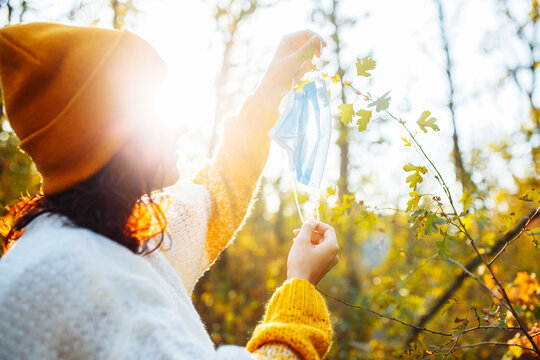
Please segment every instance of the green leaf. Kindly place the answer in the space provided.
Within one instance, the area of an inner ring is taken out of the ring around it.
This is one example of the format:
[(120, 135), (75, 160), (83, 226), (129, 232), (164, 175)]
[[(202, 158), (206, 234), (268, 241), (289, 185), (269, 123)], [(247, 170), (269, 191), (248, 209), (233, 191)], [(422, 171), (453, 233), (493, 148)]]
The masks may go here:
[(450, 235), (446, 232), (441, 229), (439, 230), (440, 234), (446, 239), (456, 242), (459, 240), (457, 236)]
[(425, 235), (427, 235), (434, 234), (438, 232), (438, 226), (446, 224), (447, 222), (444, 218), (438, 217), (435, 213), (427, 212), (425, 216), (424, 227), (424, 231)]
[(376, 68), (376, 61), (371, 58), (368, 56), (362, 59), (361, 59), (357, 57), (356, 67), (358, 76), (368, 77), (372, 75), (371, 74), (367, 72)]
[(354, 113), (353, 106), (353, 104), (343, 104), (338, 106), (338, 109), (342, 110), (341, 111), (338, 115), (339, 116), (342, 123), (346, 125), (350, 124), (352, 122), (352, 118)]
[(375, 106), (376, 108), (376, 112), (378, 112), (386, 110), (389, 108), (389, 104), (392, 97), (388, 97), (388, 94), (392, 91), (388, 91), (387, 93), (373, 101), (369, 104), (368, 103), (368, 107), (371, 107)]
[(435, 224), (439, 225), (443, 225), (447, 223), (447, 220), (445, 218), (439, 217), (436, 215), (435, 214), (434, 220)]
[(437, 232), (437, 225), (436, 220), (437, 216), (433, 213), (427, 212), (426, 217), (424, 224), (424, 231), (425, 235), (428, 235), (433, 234)]
[(427, 129), (428, 127), (435, 131), (439, 131), (441, 129), (434, 123), (436, 122), (436, 118), (432, 117), (428, 119), (428, 118), (431, 114), (431, 112), (429, 111), (424, 111), (421, 115), (419, 119), (418, 118), (417, 123), (423, 132), (427, 133), (428, 131)]
[(359, 132), (365, 131), (370, 120), (372, 115), (372, 111), (366, 110), (362, 110), (362, 109), (358, 111), (357, 110), (356, 114), (359, 118), (356, 123), (358, 127)]
[(437, 240), (436, 244), (438, 251), (439, 256), (440, 256), (445, 259), (448, 258), (449, 249), (447, 247), (445, 239), (443, 239), (438, 241)]

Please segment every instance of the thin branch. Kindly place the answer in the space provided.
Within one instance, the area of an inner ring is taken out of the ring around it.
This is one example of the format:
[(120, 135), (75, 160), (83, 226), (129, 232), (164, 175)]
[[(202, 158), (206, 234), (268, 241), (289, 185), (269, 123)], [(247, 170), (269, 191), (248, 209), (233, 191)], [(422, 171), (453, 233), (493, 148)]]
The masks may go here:
[(320, 293), (328, 298), (332, 299), (345, 305), (354, 308), (362, 310), (383, 318), (397, 322), (401, 324), (418, 330), (427, 332), (438, 335), (449, 337), (453, 336), (453, 334), (431, 330), (424, 327), (420, 327), (413, 324), (408, 323), (396, 318), (383, 314), (377, 312), (371, 309), (358, 305), (351, 304), (345, 301), (325, 293), (319, 289), (317, 289)]
[(470, 189), (475, 187), (469, 174), (465, 169), (459, 144), (457, 127), (456, 122), (456, 113), (455, 90), (453, 68), (450, 51), (450, 46), (445, 19), (445, 14), (442, 2), (442, 0), (434, 0), (438, 10), (438, 16), (440, 33), (443, 50), (445, 57), (445, 68), (446, 78), (448, 85), (448, 102), (447, 106), (450, 112), (453, 129), (452, 141), (453, 143), (453, 157), (457, 180), (461, 182), (463, 189)]
[(504, 328), (495, 326), (479, 326), (481, 325), (472, 328), (469, 328), (463, 331), (463, 334), (473, 331), (482, 330), (495, 329), (511, 331), (521, 331), (521, 328), (517, 327), (508, 327)]
[(457, 265), (466, 273), (480, 284), (486, 289), (490, 292), (490, 294), (500, 302), (506, 309), (510, 311), (510, 309), (508, 305), (498, 296), (482, 281), (472, 273), (463, 265), (459, 262), (448, 256), (447, 260)]
[[(490, 265), (482, 255), (476, 245), (474, 240), (467, 230), (461, 218), (458, 215), (457, 219), (459, 223), (461, 231), (465, 234), (477, 256), (480, 260), (487, 268), (500, 291), (507, 305), (509, 310), (517, 322), (523, 333), (530, 341), (536, 353), (540, 354), (540, 349), (534, 342), (530, 336), (527, 325), (523, 323), (514, 309), (506, 291), (492, 269)], [(422, 147), (418, 142), (415, 137), (410, 131), (403, 121), (395, 117), (387, 110), (384, 111), (388, 114), (402, 125), (419, 148), (425, 158), (431, 165), (439, 177), (438, 181), (446, 194), (453, 211), (457, 213), (450, 191), (444, 179), (434, 164), (424, 151)]]
[(434, 353), (437, 353), (438, 352), (449, 344), (455, 340), (453, 338), (449, 340), (436, 348), (435, 348), (432, 350), (430, 350)]
[(459, 339), (461, 335), (460, 333), (455, 339), (455, 341), (453, 345), (450, 350), (446, 353), (442, 359), (443, 360), (445, 360), (455, 349), (457, 345)]
[[(537, 354), (540, 354), (540, 349), (533, 341), (529, 333), (527, 325), (523, 323), (514, 309), (506, 291), (492, 269), (490, 265), (482, 255), (479, 250), (474, 240), (467, 230), (461, 218), (458, 215), (457, 219), (459, 223), (459, 230), (465, 234), (468, 240), (467, 242), (473, 249), (479, 259), (486, 267), (490, 273), (492, 278), (495, 282), (503, 297), (509, 310), (515, 319), (521, 329), (522, 333), (528, 338)], [(446, 195), (453, 211), (457, 213), (453, 199), (450, 190), (441, 174), (415, 137), (406, 125), (404, 121), (398, 118), (386, 109), (384, 111), (392, 118), (398, 122), (404, 128), (420, 151), (425, 159), (431, 166), (437, 175), (436, 178)], [(357, 95), (362, 95), (365, 99), (373, 101), (373, 100), (370, 94), (365, 95), (353, 87), (349, 81), (348, 85), (354, 90)]]
[[(427, 312), (422, 316), (417, 324), (419, 326), (423, 326), (428, 323), (430, 319), (434, 316), (452, 295), (461, 287), (465, 280), (469, 277), (466, 272), (461, 273), (447, 289), (437, 300), (428, 312)], [(529, 218), (536, 219), (540, 214), (532, 212), (527, 217), (522, 219), (510, 230), (500, 238), (496, 242), (492, 249), (487, 254), (487, 256), (491, 256), (497, 253), (504, 245), (507, 242), (515, 236), (523, 227)], [(469, 272), (473, 272), (481, 263), (479, 258), (473, 257), (465, 266)], [(414, 338), (418, 333), (414, 330), (410, 338)]]
[(505, 250), (508, 246), (510, 244), (515, 240), (520, 237), (520, 236), (525, 230), (529, 224), (536, 216), (540, 211), (540, 207), (538, 207), (534, 213), (528, 217), (527, 221), (523, 225), (518, 233), (512, 238), (507, 242), (504, 245), (498, 253), (493, 257), (491, 261), (489, 261), (489, 265), (493, 264), (493, 263)]
[[(460, 225), (460, 229), (466, 236), (469, 241), (469, 245), (471, 245), (477, 256), (480, 260), (487, 268), (500, 291), (507, 305), (509, 310), (522, 330), (523, 334), (529, 339), (536, 353), (540, 354), (540, 348), (534, 342), (530, 336), (527, 325), (522, 322), (512, 305), (512, 304), (506, 292), (499, 279), (498, 279), (490, 265), (482, 255), (476, 245), (474, 240), (467, 230), (461, 218), (458, 215), (457, 219)], [(440, 178), (437, 179), (446, 194), (453, 211), (457, 213), (450, 191), (438, 169), (424, 151), (422, 147), (418, 142), (415, 137), (410, 131), (403, 121), (397, 118), (387, 110), (384, 111), (397, 121), (403, 126), (420, 150), (426, 159), (431, 165)]]
[(503, 342), (495, 342), (485, 341), (487, 342), (482, 342), (473, 344), (469, 344), (465, 345), (457, 346), (456, 349), (467, 348), (468, 348), (485, 345), (506, 346), (510, 347), (512, 346), (519, 347), (523, 349), (535, 352), (535, 349), (528, 347), (516, 344), (511, 344)]

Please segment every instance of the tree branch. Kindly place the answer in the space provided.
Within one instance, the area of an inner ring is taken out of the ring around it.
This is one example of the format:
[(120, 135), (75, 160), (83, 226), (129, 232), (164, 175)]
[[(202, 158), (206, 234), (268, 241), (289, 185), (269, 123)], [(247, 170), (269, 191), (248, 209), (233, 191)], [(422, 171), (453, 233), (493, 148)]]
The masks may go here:
[[(439, 298), (435, 301), (433, 305), (427, 313), (421, 317), (416, 326), (422, 327), (430, 321), (433, 317), (454, 293), (462, 286), (464, 281), (468, 276), (466, 272), (462, 272)], [(509, 231), (501, 237), (487, 254), (488, 256), (492, 256), (498, 253), (506, 243), (513, 239), (517, 234), (521, 234), (524, 226), (534, 219), (539, 217), (539, 213), (533, 211), (527, 217), (522, 219)], [(482, 263), (478, 257), (474, 257), (464, 266), (469, 272), (473, 272)], [(409, 338), (410, 339), (417, 337), (418, 331), (413, 330)]]
[(456, 123), (456, 116), (455, 89), (453, 73), (453, 65), (451, 60), (449, 40), (446, 28), (445, 17), (442, 1), (440, 0), (434, 0), (435, 3), (438, 9), (438, 16), (441, 40), (445, 57), (445, 70), (449, 93), (447, 106), (450, 112), (453, 129), (452, 142), (453, 140), (453, 148), (452, 152), (457, 180), (462, 183), (463, 189), (467, 189), (470, 191), (475, 188), (470, 175), (465, 169), (461, 152), (459, 145), (458, 135)]
[(513, 346), (520, 347), (520, 348), (534, 352), (535, 350), (532, 348), (516, 344), (512, 344), (503, 342), (493, 342), (487, 341), (485, 342), (481, 342), (473, 344), (469, 344), (458, 346), (455, 349), (468, 348), (479, 346), (486, 345), (507, 346), (508, 347)]
[(320, 293), (328, 298), (332, 299), (347, 306), (368, 312), (375, 315), (379, 317), (385, 318), (401, 324), (415, 329), (419, 331), (423, 331), (438, 335), (450, 337), (454, 335), (450, 333), (441, 332), (429, 329), (405, 322), (399, 319), (383, 314), (377, 312), (373, 310), (359, 305), (355, 305), (325, 293), (319, 289), (317, 289)]

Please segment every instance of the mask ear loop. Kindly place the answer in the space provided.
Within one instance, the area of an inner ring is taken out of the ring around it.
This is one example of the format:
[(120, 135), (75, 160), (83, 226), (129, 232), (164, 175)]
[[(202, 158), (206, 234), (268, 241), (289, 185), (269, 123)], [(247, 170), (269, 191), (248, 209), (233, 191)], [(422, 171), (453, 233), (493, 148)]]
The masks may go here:
[(296, 186), (296, 180), (294, 176), (292, 178), (292, 184), (295, 201), (297, 209), (301, 222), (304, 223), (304, 219), (300, 205), (298, 199), (297, 191)]
[[(320, 189), (318, 188), (312, 188), (312, 196), (315, 200), (315, 210), (316, 220), (319, 221), (320, 219), (319, 206), (320, 208)], [(323, 43), (321, 40), (319, 43), (319, 57), (314, 56), (313, 61), (314, 65), (316, 66), (318, 71), (322, 71), (323, 63), (322, 57), (323, 47)]]
[[(320, 190), (313, 187), (311, 196), (315, 199), (315, 212), (316, 220), (320, 222), (320, 214), (319, 210), (320, 204)], [(304, 219), (301, 208), (299, 203), (296, 186), (296, 181), (294, 177), (293, 176), (292, 181), (293, 191), (296, 205), (299, 216), (302, 223), (304, 223)]]
[[(315, 210), (316, 220), (319, 221), (320, 219), (319, 207), (320, 205), (320, 190), (313, 187), (311, 196), (315, 198)], [(301, 208), (299, 203), (297, 191), (296, 186), (296, 180), (294, 176), (292, 178), (292, 184), (295, 201), (297, 209), (301, 222), (304, 223), (304, 219)], [(315, 56), (312, 61), (317, 68), (317, 70), (322, 71), (322, 51), (323, 47), (321, 40), (320, 45), (319, 57), (318, 58)], [(295, 86), (294, 80), (292, 80), (291, 93), (294, 89), (294, 84)]]
[[(296, 181), (295, 176), (290, 177), (292, 181), (292, 185), (294, 196), (297, 209), (301, 222), (304, 223), (304, 219), (300, 206), (297, 193), (295, 181)], [(290, 94), (294, 91), (295, 83), (294, 79), (292, 79), (291, 82), (291, 87), (289, 93)]]
[(320, 190), (316, 188), (314, 188), (312, 192), (312, 195), (315, 199), (315, 208), (316, 220), (319, 221), (320, 221), (320, 215), (319, 211), (320, 201)]

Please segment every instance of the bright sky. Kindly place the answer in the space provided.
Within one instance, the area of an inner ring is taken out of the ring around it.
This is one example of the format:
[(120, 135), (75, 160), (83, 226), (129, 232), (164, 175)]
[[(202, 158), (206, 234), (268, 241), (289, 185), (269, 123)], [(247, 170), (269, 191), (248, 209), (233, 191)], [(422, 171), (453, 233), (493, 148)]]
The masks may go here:
[[(453, 167), (450, 160), (451, 140), (451, 121), (445, 105), (447, 101), (447, 85), (444, 75), (444, 63), (435, 4), (432, 0), (380, 0), (367, 3), (354, 0), (343, 0), (343, 15), (360, 18), (356, 26), (347, 28), (342, 34), (345, 48), (343, 61), (353, 71), (355, 58), (371, 54), (377, 61), (377, 68), (370, 80), (354, 81), (358, 87), (377, 96), (391, 90), (391, 111), (408, 122), (412, 131), (420, 131), (414, 123), (423, 110), (430, 110), (438, 120), (441, 132), (418, 136), (457, 193), (458, 188), (453, 183)], [(474, 148), (486, 149), (489, 143), (510, 134), (527, 121), (528, 111), (524, 98), (509, 81), (498, 93), (490, 90), (505, 73), (505, 66), (519, 60), (524, 54), (511, 35), (511, 28), (497, 12), (497, 1), (479, 0), (445, 1), (448, 29), (455, 66), (458, 129), (462, 148), (468, 152)], [(195, 168), (205, 154), (205, 143), (199, 141), (199, 133), (208, 131), (213, 122), (213, 83), (221, 62), (221, 47), (209, 6), (195, 0), (159, 0), (150, 2), (139, 2), (141, 10), (133, 20), (134, 30), (155, 46), (169, 64), (170, 74), (167, 90), (162, 98), (164, 113), (172, 119), (183, 122), (191, 129), (182, 147), (187, 155), (182, 166), (188, 170)], [(374, 120), (367, 131), (356, 135), (351, 155), (354, 159), (353, 180), (357, 197), (372, 205), (394, 205), (397, 195), (406, 196), (408, 192), (402, 167), (405, 162), (421, 163), (420, 157), (412, 150), (402, 146), (401, 136), (405, 135), (396, 123)], [(260, 10), (240, 27), (239, 41), (249, 44), (240, 47), (234, 58), (244, 66), (243, 88), (235, 105), (237, 110), (246, 92), (254, 90), (280, 39), (285, 34), (307, 28), (317, 31), (329, 42), (329, 28), (319, 28), (308, 19), (314, 2), (310, 0), (283, 1), (274, 7)], [(497, 176), (503, 184), (511, 185), (511, 172), (521, 175), (527, 171), (529, 146), (517, 145), (512, 149), (516, 156), (509, 172), (499, 159), (492, 157), (484, 176)], [(27, 20), (56, 20), (61, 8), (70, 9), (56, 1), (44, 1), (38, 17), (30, 15)], [(272, 179), (282, 173), (285, 156), (277, 147), (272, 152), (265, 174)], [(333, 146), (329, 156), (326, 184), (336, 180), (338, 173), (338, 150)], [(366, 103), (358, 99), (354, 109), (366, 108)], [(381, 145), (371, 144), (382, 137), (387, 141)], [(323, 52), (323, 58), (335, 62), (332, 56)], [(105, 12), (103, 21), (109, 23), (110, 13)], [(425, 192), (435, 189), (427, 181)], [(331, 73), (335, 70), (331, 63), (326, 70)], [(529, 1), (511, 1), (528, 5)], [(345, 80), (355, 79), (351, 73)], [(333, 114), (338, 112), (334, 103)], [(486, 52), (491, 46), (495, 51)], [(82, 19), (88, 23), (93, 19)]]
[[(451, 121), (445, 105), (447, 101), (447, 85), (444, 75), (444, 61), (440, 39), (436, 8), (432, 0), (391, 1), (386, 0), (367, 3), (352, 0), (344, 1), (342, 12), (350, 17), (363, 17), (356, 25), (343, 31), (343, 40), (345, 44), (344, 61), (353, 72), (355, 57), (372, 54), (379, 64), (371, 81), (359, 80), (356, 85), (378, 96), (392, 89), (391, 111), (410, 122), (411, 129), (419, 131), (414, 122), (423, 110), (431, 110), (441, 128), (440, 133), (419, 136), (449, 182), (453, 183), (453, 167), (450, 161), (451, 141)], [(517, 130), (527, 118), (528, 108), (511, 82), (498, 93), (490, 90), (504, 74), (506, 65), (519, 60), (520, 49), (513, 45), (510, 28), (497, 13), (496, 2), (482, 0), (446, 1), (447, 23), (455, 65), (458, 128), (462, 148), (468, 151), (474, 148), (486, 149), (488, 144)], [(213, 80), (220, 63), (219, 37), (215, 34), (210, 7), (198, 2), (161, 1), (148, 8), (145, 20), (138, 28), (159, 49), (175, 71), (175, 84), (180, 84), (176, 103), (180, 111), (179, 117), (203, 128), (212, 122)], [(407, 195), (408, 191), (402, 166), (407, 161), (419, 164), (421, 160), (415, 152), (402, 146), (403, 131), (393, 121), (382, 124), (375, 121), (368, 126), (368, 131), (357, 135), (358, 145), (353, 146), (352, 156), (356, 165), (353, 175), (358, 197), (374, 204), (393, 203), (397, 194)], [(309, 20), (313, 2), (308, 0), (281, 1), (276, 7), (261, 10), (241, 25), (239, 38), (250, 45), (240, 47), (237, 56), (238, 62), (245, 63), (247, 90), (254, 89), (282, 36), (304, 28), (315, 29), (328, 40), (330, 29), (318, 27)], [(284, 153), (276, 147), (272, 154), (265, 174), (273, 179), (283, 171)], [(487, 174), (499, 177), (503, 184), (511, 185), (510, 173), (499, 159), (492, 157)], [(517, 146), (513, 149), (517, 156), (511, 172), (523, 175), (529, 150), (527, 146)], [(338, 172), (338, 151), (334, 146), (329, 157), (327, 184), (336, 179)], [(388, 142), (382, 145), (368, 145), (382, 137)], [(365, 108), (366, 104), (360, 99), (354, 109)], [(491, 43), (496, 50), (489, 53), (484, 51)], [(501, 50), (497, 41), (510, 45)], [(325, 59), (336, 62), (330, 53)], [(335, 71), (330, 63), (327, 72)], [(371, 177), (371, 182), (362, 180)], [(364, 18), (366, 10), (370, 15)]]

